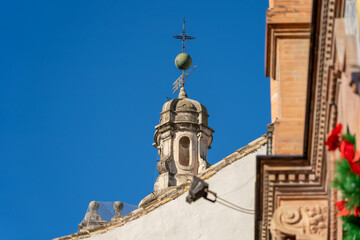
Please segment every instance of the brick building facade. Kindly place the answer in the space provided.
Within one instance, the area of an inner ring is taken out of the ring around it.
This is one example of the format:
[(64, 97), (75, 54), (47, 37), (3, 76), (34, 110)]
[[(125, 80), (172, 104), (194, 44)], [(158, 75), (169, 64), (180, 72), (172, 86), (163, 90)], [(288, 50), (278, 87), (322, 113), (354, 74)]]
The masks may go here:
[(359, 137), (360, 131), (359, 111), (360, 107), (359, 82), (357, 75), (359, 71), (359, 30), (357, 9), (359, 2), (350, 0), (278, 1), (270, 1), (270, 7), (267, 13), (266, 74), (270, 77), (271, 85), (272, 120), (273, 127), (272, 156), (257, 156), (257, 192), (255, 228), (256, 239), (342, 239), (341, 222), (336, 216), (335, 202), (340, 199), (339, 193), (331, 188), (331, 183), (334, 177), (334, 164), (339, 155), (327, 152), (324, 144), (327, 136), (336, 123), (341, 123), (353, 134)]

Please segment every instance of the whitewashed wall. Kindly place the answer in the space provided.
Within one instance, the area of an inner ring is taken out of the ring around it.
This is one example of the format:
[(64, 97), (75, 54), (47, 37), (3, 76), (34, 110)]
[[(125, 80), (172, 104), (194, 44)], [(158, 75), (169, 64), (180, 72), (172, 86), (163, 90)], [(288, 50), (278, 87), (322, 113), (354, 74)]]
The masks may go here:
[[(196, 202), (190, 205), (185, 200), (187, 193), (147, 214), (118, 228), (113, 229), (103, 234), (94, 235), (87, 239), (96, 240), (156, 240), (171, 240), (175, 239), (188, 240), (229, 240), (238, 239), (247, 240), (254, 239), (254, 215), (245, 214), (228, 208), (223, 206), (218, 203), (212, 203), (204, 199), (200, 199)], [(255, 175), (256, 155), (265, 155), (266, 151), (265, 145), (257, 151), (246, 156), (221, 170), (216, 174), (206, 181), (209, 183), (209, 189), (216, 192), (219, 196), (240, 206), (246, 208), (254, 209)]]

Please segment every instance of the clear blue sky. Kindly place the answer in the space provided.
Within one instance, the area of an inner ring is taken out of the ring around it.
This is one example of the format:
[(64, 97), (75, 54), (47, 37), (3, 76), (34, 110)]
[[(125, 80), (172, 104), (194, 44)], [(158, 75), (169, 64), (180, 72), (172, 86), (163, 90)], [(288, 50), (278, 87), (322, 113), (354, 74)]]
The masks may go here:
[(181, 44), (170, 36), (181, 33), (183, 16), (187, 19), (186, 30), (197, 39), (187, 43), (187, 50), (198, 67), (191, 75), (186, 87), (189, 98), (196, 99), (206, 106), (210, 115), (209, 126), (215, 129), (213, 144), (207, 158), (212, 165), (266, 132), (266, 124), (270, 122), (269, 80), (264, 75), (265, 15), (268, 1), (147, 1), (83, 0), (39, 1), (1, 0), (0, 5), (0, 175), (0, 240), (49, 239), (73, 233), (84, 216), (88, 204), (91, 200), (108, 201), (118, 200), (137, 205), (142, 198), (152, 192), (155, 175), (157, 152), (153, 145), (154, 126), (158, 124), (161, 108), (167, 97), (176, 98), (172, 93), (172, 84), (181, 73), (174, 65), (174, 58), (181, 50)]

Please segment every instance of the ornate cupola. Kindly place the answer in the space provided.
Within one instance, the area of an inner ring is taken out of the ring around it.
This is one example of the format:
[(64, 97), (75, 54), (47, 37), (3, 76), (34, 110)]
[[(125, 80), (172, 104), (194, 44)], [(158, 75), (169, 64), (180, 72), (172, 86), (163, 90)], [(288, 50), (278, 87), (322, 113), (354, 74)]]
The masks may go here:
[(185, 22), (183, 20), (183, 33), (174, 37), (183, 41), (183, 52), (178, 55), (175, 60), (175, 64), (178, 69), (182, 70), (182, 74), (174, 84), (175, 93), (180, 88), (178, 98), (166, 102), (163, 106), (159, 125), (157, 125), (154, 137), (154, 145), (158, 150), (160, 157), (157, 167), (160, 174), (154, 186), (154, 190), (156, 191), (173, 186), (177, 186), (190, 180), (193, 176), (198, 174), (205, 170), (209, 165), (207, 162), (207, 151), (210, 147), (214, 130), (208, 126), (208, 116), (207, 109), (197, 101), (188, 98), (184, 87), (185, 81), (191, 71), (184, 73), (191, 67), (192, 61), (190, 55), (185, 53), (185, 41), (194, 38), (185, 34), (184, 26)]

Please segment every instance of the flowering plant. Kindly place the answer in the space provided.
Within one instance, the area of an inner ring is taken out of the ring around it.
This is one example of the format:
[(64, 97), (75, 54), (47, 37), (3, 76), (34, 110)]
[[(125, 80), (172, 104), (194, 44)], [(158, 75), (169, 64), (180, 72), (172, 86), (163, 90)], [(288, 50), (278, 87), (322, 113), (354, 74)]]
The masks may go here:
[(348, 132), (344, 135), (341, 135), (342, 128), (342, 124), (337, 124), (335, 128), (328, 137), (325, 143), (328, 147), (328, 151), (336, 151), (339, 147), (342, 159), (336, 162), (335, 171), (335, 178), (333, 183), (333, 187), (341, 191), (343, 200), (336, 202), (336, 206), (339, 211), (337, 216), (342, 217), (343, 222), (344, 240), (351, 239), (360, 239), (360, 181), (360, 152), (356, 150), (356, 142), (355, 137)]

